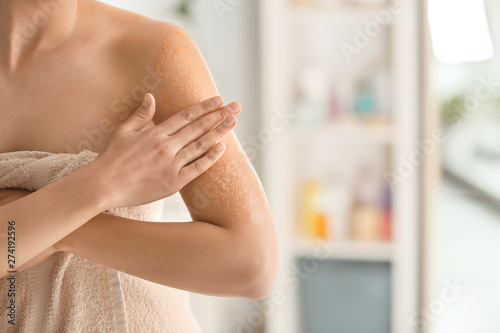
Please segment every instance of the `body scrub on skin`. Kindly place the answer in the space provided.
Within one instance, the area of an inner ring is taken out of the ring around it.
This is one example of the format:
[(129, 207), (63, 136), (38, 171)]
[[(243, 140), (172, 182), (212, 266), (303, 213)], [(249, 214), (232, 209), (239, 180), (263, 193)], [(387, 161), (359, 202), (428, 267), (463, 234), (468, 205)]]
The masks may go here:
[[(208, 95), (208, 91), (200, 91), (194, 88), (202, 85), (197, 84), (197, 78), (191, 74), (198, 71), (192, 59), (198, 59), (197, 55), (193, 54), (193, 51), (187, 51), (193, 49), (188, 47), (191, 41), (189, 37), (182, 32), (176, 29), (173, 30), (169, 29), (163, 33), (161, 45), (156, 52), (154, 60), (154, 65), (155, 71), (166, 81), (161, 90), (167, 103), (176, 111), (179, 111), (184, 107), (176, 102), (179, 96), (190, 96), (193, 105), (206, 98), (201, 97)], [(179, 78), (189, 78), (187, 79), (179, 80)], [(195, 52), (200, 52), (196, 48)]]

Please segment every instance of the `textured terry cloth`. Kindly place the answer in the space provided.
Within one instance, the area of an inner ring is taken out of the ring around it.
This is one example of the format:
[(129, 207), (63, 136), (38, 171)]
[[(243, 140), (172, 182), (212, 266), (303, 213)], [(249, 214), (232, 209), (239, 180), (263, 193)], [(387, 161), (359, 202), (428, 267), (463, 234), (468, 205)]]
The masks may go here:
[[(0, 280), (0, 305), (3, 309), (0, 321), (0, 332), (50, 333), (55, 332), (103, 332), (110, 333), (177, 332), (181, 333), (202, 332), (191, 311), (188, 292), (164, 286), (109, 268), (68, 252), (57, 252), (41, 263), (16, 275), (16, 326), (8, 325), (7, 308), (9, 300), (7, 290), (10, 283), (5, 278)], [(0, 154), (0, 189), (11, 188), (25, 189), (35, 191), (62, 178), (93, 161), (99, 154), (88, 150), (84, 150), (77, 154), (53, 153), (34, 151), (20, 151)], [(161, 200), (146, 205), (111, 209), (107, 213), (138, 220), (158, 222), (162, 212)]]

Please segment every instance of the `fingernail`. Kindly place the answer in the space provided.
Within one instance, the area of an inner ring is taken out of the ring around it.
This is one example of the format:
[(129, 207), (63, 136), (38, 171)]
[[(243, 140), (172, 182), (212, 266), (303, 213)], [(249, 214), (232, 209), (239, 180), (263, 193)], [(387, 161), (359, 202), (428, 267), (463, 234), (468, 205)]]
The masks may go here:
[(210, 102), (210, 103), (212, 107), (216, 107), (222, 103), (221, 99), (218, 95), (217, 97), (212, 98)]
[(223, 123), (224, 125), (229, 127), (229, 126), (233, 125), (236, 119), (234, 116), (231, 116), (227, 118), (226, 119)]
[(143, 101), (142, 106), (144, 107), (148, 107), (150, 104), (150, 99), (149, 94), (146, 94)]
[(223, 150), (224, 146), (225, 145), (221, 142), (219, 142), (214, 148), (215, 151), (219, 152)]
[(238, 105), (236, 107), (233, 103), (233, 105), (229, 105), (227, 106), (227, 110), (231, 113), (236, 113), (241, 109), (240, 105), (236, 104)]

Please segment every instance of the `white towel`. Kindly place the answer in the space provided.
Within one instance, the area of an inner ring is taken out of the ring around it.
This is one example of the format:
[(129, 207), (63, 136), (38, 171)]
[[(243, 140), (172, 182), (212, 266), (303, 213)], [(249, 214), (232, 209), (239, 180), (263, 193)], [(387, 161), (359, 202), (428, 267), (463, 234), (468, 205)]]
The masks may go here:
[[(16, 275), (16, 326), (9, 325), (6, 310), (9, 300), (7, 293), (9, 282), (5, 279), (0, 280), (0, 304), (4, 310), (0, 320), (0, 332), (50, 333), (55, 332), (97, 332), (116, 333), (168, 332), (197, 333), (202, 332), (191, 311), (188, 292), (164, 286), (109, 268), (68, 252), (57, 252), (41, 263)], [(99, 155), (95, 152), (84, 150), (77, 154), (38, 152), (40, 151), (21, 151), (0, 154), (0, 189), (15, 188), (35, 191), (75, 171), (91, 162)], [(158, 221), (161, 216), (162, 202), (158, 201), (143, 206), (115, 208), (105, 212), (110, 214), (145, 221)]]

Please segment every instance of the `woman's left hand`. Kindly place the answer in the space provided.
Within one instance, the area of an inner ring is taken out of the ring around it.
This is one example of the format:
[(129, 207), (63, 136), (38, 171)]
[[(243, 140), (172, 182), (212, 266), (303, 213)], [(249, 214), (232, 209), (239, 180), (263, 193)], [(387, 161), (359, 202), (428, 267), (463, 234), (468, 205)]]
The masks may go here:
[[(2, 206), (22, 198), (34, 192), (31, 191), (16, 189), (0, 189), (0, 206)], [(38, 264), (39, 263), (44, 261), (54, 253), (58, 251), (57, 248), (57, 243), (52, 246), (32, 259), (21, 266), (16, 268), (18, 273), (23, 271)]]

